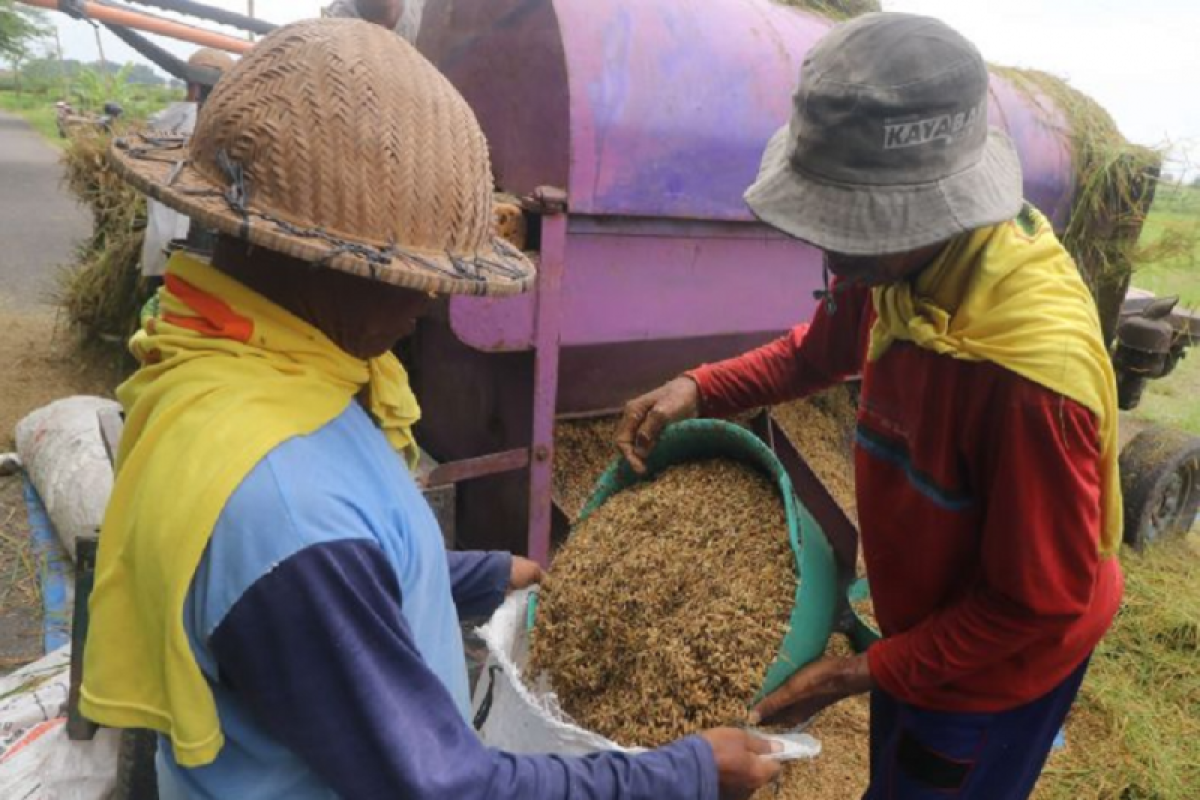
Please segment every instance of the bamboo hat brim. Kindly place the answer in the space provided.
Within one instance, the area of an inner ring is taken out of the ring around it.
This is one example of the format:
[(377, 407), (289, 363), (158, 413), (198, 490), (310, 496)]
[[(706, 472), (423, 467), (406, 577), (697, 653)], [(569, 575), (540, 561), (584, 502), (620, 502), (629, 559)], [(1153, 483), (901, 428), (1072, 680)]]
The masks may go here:
[(529, 258), (494, 233), (491, 170), (486, 141), (470, 108), (454, 87), (409, 45), (380, 27), (353, 20), (310, 20), (281, 28), (263, 39), (223, 78), (201, 111), (192, 139), (143, 133), (116, 139), (110, 152), (117, 172), (138, 189), (206, 227), (298, 259), (419, 291), (442, 294), (513, 295), (530, 289), (537, 273)]

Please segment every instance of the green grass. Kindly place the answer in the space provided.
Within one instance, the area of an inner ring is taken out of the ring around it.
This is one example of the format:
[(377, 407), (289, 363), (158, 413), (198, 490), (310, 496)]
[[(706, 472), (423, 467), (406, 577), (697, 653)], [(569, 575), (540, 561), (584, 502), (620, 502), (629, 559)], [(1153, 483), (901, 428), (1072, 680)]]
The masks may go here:
[[(1200, 187), (1164, 186), (1159, 189), (1154, 206), (1144, 228), (1141, 244), (1152, 252), (1155, 244), (1170, 236), (1182, 237), (1190, 246), (1165, 257), (1159, 257), (1140, 265), (1134, 276), (1134, 285), (1160, 295), (1179, 295), (1183, 304), (1200, 313)], [(1141, 404), (1134, 414), (1140, 419), (1181, 428), (1200, 436), (1200, 342), (1189, 350), (1184, 360), (1169, 377), (1151, 383)]]
[(1067, 750), (1051, 758), (1036, 793), (1037, 800), (1192, 800), (1200, 781), (1200, 541), (1195, 537), (1160, 543), (1141, 556), (1126, 550), (1121, 556), (1127, 581), (1125, 598), (1115, 624), (1097, 650), (1082, 691), (1067, 726)]
[[(1154, 205), (1144, 227), (1140, 244), (1149, 251), (1150, 258), (1139, 265), (1134, 274), (1134, 285), (1161, 294), (1178, 294), (1185, 305), (1200, 310), (1200, 188), (1164, 185), (1159, 188)], [(1183, 240), (1170, 249), (1180, 251), (1165, 255), (1153, 253), (1154, 247), (1172, 239)]]
[(53, 103), (43, 95), (27, 93), (19, 94), (12, 91), (0, 91), (0, 109), (22, 117), (53, 146), (62, 149), (66, 142), (58, 136), (56, 113)]

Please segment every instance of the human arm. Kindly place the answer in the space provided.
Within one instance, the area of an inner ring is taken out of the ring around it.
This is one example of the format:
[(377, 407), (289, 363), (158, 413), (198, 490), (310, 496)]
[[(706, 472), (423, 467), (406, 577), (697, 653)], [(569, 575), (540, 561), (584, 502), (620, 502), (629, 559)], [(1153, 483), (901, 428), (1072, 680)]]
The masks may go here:
[(700, 411), (705, 416), (726, 417), (749, 410), (797, 399), (819, 391), (859, 371), (873, 316), (869, 289), (862, 287), (847, 287), (834, 283), (837, 294), (836, 310), (831, 312), (827, 301), (820, 304), (811, 323), (798, 326), (778, 339), (738, 357), (700, 367), (688, 373), (699, 387)]
[(869, 290), (863, 287), (848, 287), (838, 291), (837, 310), (831, 313), (827, 303), (820, 304), (811, 324), (800, 325), (779, 339), (738, 357), (697, 368), (647, 394), (631, 400), (624, 409), (616, 437), (617, 447), (635, 470), (640, 471), (666, 425), (699, 416), (728, 417), (741, 412), (798, 398), (826, 387), (859, 371), (873, 317)]
[(311, 546), (285, 560), (244, 593), (209, 638), (223, 680), (265, 730), (293, 751), (341, 797), (387, 796), (505, 800), (511, 798), (664, 799), (718, 798), (718, 761), (724, 758), (727, 773), (746, 775), (765, 766), (736, 762), (746, 754), (733, 743), (692, 737), (641, 756), (607, 753), (583, 758), (516, 756), (485, 748), (463, 720), (453, 700), (418, 652), (403, 616), (399, 587), (382, 551), (371, 541), (351, 540)]

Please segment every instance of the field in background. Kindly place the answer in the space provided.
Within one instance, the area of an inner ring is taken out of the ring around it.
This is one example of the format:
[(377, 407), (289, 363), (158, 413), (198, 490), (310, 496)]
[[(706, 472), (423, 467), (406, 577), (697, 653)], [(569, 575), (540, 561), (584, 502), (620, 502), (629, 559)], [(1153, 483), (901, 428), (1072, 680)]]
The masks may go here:
[[(1164, 185), (1159, 188), (1153, 208), (1143, 233), (1142, 244), (1150, 246), (1173, 234), (1186, 236), (1192, 233), (1192, 250), (1176, 256), (1141, 265), (1134, 274), (1134, 285), (1160, 295), (1179, 295), (1183, 304), (1200, 314), (1200, 243), (1194, 233), (1200, 226), (1200, 187)], [(1175, 426), (1200, 436), (1200, 343), (1196, 344), (1172, 375), (1149, 385), (1143, 402), (1134, 413), (1139, 419)]]
[(43, 96), (29, 93), (19, 94), (4, 89), (0, 94), (0, 109), (21, 116), (51, 144), (60, 149), (64, 147), (66, 141), (59, 137), (56, 122), (56, 113), (53, 103)]

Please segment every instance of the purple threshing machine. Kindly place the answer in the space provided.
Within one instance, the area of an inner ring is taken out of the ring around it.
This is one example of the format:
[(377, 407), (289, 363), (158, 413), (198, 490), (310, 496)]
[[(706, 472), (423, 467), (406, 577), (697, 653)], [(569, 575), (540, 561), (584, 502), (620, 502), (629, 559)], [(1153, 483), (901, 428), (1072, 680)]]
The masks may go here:
[[(551, 502), (555, 420), (613, 412), (627, 399), (700, 362), (727, 357), (764, 342), (811, 316), (822, 275), (818, 252), (755, 221), (742, 201), (769, 136), (789, 118), (791, 97), (805, 54), (831, 25), (823, 18), (761, 0), (432, 0), (427, 6), (417, 46), (448, 76), (473, 107), (490, 142), (497, 188), (522, 199), (540, 269), (537, 291), (512, 299), (452, 298), (420, 327), (406, 354), (428, 416), (417, 431), (421, 442), (441, 463), (430, 482), (452, 488), (458, 545), (511, 549), (547, 561), (554, 526), (565, 521)], [(997, 75), (992, 78), (990, 122), (1007, 130), (1021, 152), (1027, 197), (1062, 229), (1070, 213), (1075, 188), (1065, 122)], [(802, 473), (796, 483), (846, 563), (852, 563), (853, 530), (798, 458), (784, 458)]]

